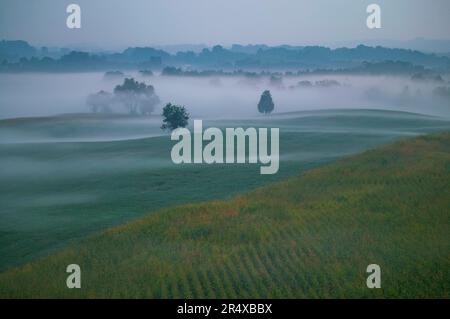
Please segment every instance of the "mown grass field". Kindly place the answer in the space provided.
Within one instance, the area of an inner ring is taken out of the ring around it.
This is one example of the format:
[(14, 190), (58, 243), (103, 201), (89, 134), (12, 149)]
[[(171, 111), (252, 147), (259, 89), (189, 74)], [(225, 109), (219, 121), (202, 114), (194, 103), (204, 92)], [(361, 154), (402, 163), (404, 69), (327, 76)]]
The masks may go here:
[[(132, 222), (106, 230), (57, 253), (4, 273), (0, 274), (0, 298), (75, 298), (269, 298), (419, 298), (450, 298), (450, 132), (405, 140), (338, 161), (334, 163), (226, 200), (184, 205), (160, 210)], [(73, 263), (80, 264), (82, 272), (82, 289), (66, 289), (66, 266)], [(382, 270), (382, 289), (368, 289), (366, 285), (366, 266), (374, 263), (380, 265)]]

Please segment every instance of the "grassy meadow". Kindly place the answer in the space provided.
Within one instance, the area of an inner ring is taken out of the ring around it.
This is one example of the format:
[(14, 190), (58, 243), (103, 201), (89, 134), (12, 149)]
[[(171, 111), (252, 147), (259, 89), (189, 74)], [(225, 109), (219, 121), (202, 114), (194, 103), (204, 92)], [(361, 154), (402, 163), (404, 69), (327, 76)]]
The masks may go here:
[[(426, 297), (449, 298), (450, 286), (450, 165), (450, 133), (442, 133), (407, 139), (353, 156), (344, 158), (332, 163), (224, 200), (187, 204), (162, 209), (130, 222), (95, 234), (56, 253), (0, 274), (0, 296), (24, 298), (141, 298), (282, 298), (411, 298)], [(65, 267), (73, 263), (80, 264), (82, 271), (82, 289), (67, 289)], [(373, 263), (380, 264), (382, 271), (382, 289), (366, 288), (366, 266)]]
[(259, 165), (212, 165), (202, 164), (177, 166), (170, 161), (170, 150), (173, 143), (160, 129), (161, 121), (160, 117), (138, 118), (129, 116), (77, 114), (49, 117), (0, 120), (0, 271), (5, 271), (51, 253), (98, 231), (135, 219), (164, 207), (209, 200), (230, 198), (238, 194), (300, 173), (312, 168), (401, 138), (450, 129), (450, 122), (439, 118), (403, 112), (347, 109), (289, 113), (244, 120), (206, 120), (203, 126), (234, 127), (280, 127), (280, 171), (274, 175), (259, 175)]

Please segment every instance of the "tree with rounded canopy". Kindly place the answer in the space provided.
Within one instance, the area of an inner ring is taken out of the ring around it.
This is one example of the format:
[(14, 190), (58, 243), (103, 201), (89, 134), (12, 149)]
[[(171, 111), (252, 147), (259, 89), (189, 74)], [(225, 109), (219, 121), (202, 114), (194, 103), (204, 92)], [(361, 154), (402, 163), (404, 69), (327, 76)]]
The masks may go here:
[(267, 114), (272, 112), (274, 109), (274, 102), (273, 102), (271, 94), (269, 90), (265, 90), (262, 94), (260, 100), (258, 104), (258, 111), (261, 113)]
[(136, 114), (139, 112), (143, 115), (149, 115), (153, 112), (154, 108), (160, 101), (159, 97), (155, 93), (154, 87), (151, 85), (147, 85), (143, 82), (139, 82), (131, 78), (125, 78), (122, 85), (117, 85), (114, 90), (114, 93), (118, 99), (118, 100), (122, 102), (128, 110), (130, 114)]
[(167, 129), (172, 131), (180, 127), (186, 127), (188, 123), (189, 115), (184, 106), (176, 105), (169, 103), (163, 108), (163, 123), (161, 127), (163, 130)]

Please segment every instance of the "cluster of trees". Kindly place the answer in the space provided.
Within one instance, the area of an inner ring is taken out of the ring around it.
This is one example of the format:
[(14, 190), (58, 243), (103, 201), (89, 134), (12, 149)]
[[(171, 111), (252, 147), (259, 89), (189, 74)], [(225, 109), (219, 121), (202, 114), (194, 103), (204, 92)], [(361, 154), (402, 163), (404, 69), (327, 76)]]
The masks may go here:
[[(111, 113), (117, 105), (121, 105), (131, 114), (149, 115), (153, 112), (156, 105), (160, 103), (160, 99), (155, 93), (154, 87), (143, 82), (139, 82), (132, 78), (125, 78), (123, 84), (117, 85), (112, 94), (103, 90), (88, 96), (86, 102), (93, 113)], [(174, 130), (180, 127), (186, 127), (189, 119), (189, 114), (184, 106), (176, 105), (168, 102), (163, 109), (163, 123), (161, 127), (164, 130)], [(259, 112), (265, 114), (271, 113), (274, 109), (274, 103), (271, 94), (269, 90), (265, 90), (261, 96), (257, 107)]]
[(153, 112), (156, 105), (160, 103), (160, 99), (156, 94), (153, 85), (147, 85), (143, 82), (139, 82), (131, 78), (125, 78), (123, 84), (117, 85), (114, 89), (113, 93), (102, 91), (89, 95), (86, 101), (92, 112), (97, 113), (108, 113), (113, 111), (118, 106), (124, 107), (129, 113), (134, 115), (138, 114), (145, 115), (149, 115)]
[(255, 72), (245, 71), (241, 69), (235, 70), (228, 72), (221, 69), (217, 70), (184, 70), (180, 68), (172, 66), (168, 66), (163, 69), (161, 74), (164, 76), (182, 76), (197, 77), (220, 76), (234, 76), (255, 77), (259, 77), (275, 75), (282, 75), (282, 73), (276, 72), (277, 73), (266, 72), (268, 71)]

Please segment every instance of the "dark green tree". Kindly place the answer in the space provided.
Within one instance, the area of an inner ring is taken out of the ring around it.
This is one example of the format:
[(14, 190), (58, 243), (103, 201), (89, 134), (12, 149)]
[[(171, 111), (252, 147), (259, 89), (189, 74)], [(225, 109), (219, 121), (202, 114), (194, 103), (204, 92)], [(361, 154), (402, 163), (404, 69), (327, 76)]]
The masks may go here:
[(188, 123), (189, 115), (187, 112), (185, 107), (168, 103), (163, 109), (163, 118), (164, 116), (163, 123), (161, 129), (165, 130), (166, 129), (170, 130), (174, 130), (180, 127), (186, 127)]
[(258, 104), (258, 111), (261, 113), (267, 114), (272, 112), (274, 109), (274, 102), (273, 102), (271, 94), (269, 90), (265, 90), (262, 94), (260, 100)]

